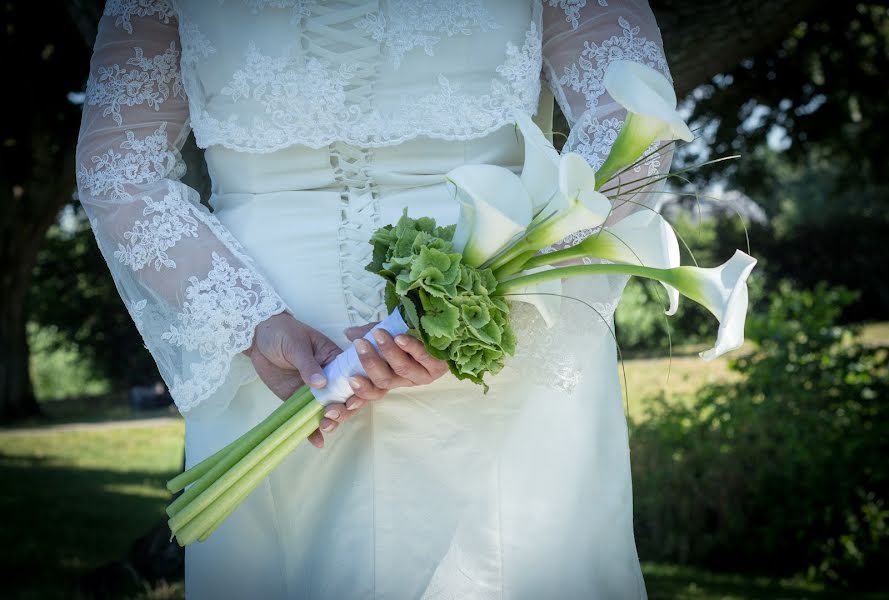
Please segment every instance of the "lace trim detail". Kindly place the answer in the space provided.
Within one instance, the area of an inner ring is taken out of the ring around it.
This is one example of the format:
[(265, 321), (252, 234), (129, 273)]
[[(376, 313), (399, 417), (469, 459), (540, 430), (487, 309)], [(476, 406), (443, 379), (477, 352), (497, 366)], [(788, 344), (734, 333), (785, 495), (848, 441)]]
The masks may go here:
[(599, 44), (589, 41), (584, 42), (584, 48), (577, 62), (565, 67), (563, 75), (558, 78), (558, 84), (568, 86), (573, 90), (584, 95), (587, 107), (591, 111), (596, 109), (600, 98), (605, 92), (603, 80), (606, 69), (611, 62), (617, 60), (632, 60), (659, 70), (672, 82), (667, 63), (662, 51), (657, 42), (638, 35), (640, 30), (639, 26), (632, 27), (624, 17), (618, 17), (618, 23), (622, 30), (622, 35), (614, 35)]
[(440, 0), (390, 0), (390, 14), (388, 18), (380, 12), (368, 14), (355, 23), (356, 27), (366, 32), (376, 41), (384, 44), (395, 67), (399, 67), (405, 54), (417, 47), (422, 47), (427, 55), (433, 56), (433, 46), (439, 42), (442, 34), (451, 37), (458, 34), (470, 35), (474, 28), (486, 32), (500, 27), (485, 9), (480, 0), (456, 0), (444, 2)]
[(527, 381), (567, 393), (572, 393), (583, 378), (585, 357), (578, 350), (587, 346), (591, 337), (611, 336), (613, 331), (613, 316), (620, 298), (605, 302), (598, 301), (588, 302), (589, 307), (568, 299), (563, 300), (562, 313), (554, 326), (549, 328), (534, 306), (513, 301), (510, 318), (517, 338), (517, 353), (510, 363), (510, 367), (519, 369)]
[(142, 212), (144, 216), (154, 215), (150, 220), (136, 221), (132, 229), (124, 233), (124, 239), (129, 240), (129, 245), (119, 244), (113, 256), (136, 272), (151, 263), (158, 272), (162, 267), (175, 268), (177, 264), (165, 252), (184, 237), (197, 238), (198, 221), (192, 216), (191, 206), (188, 200), (182, 197), (181, 190), (171, 181), (168, 185), (169, 193), (158, 199), (146, 195), (142, 198), (146, 205)]
[(203, 107), (193, 106), (192, 126), (200, 147), (219, 144), (233, 150), (252, 152), (273, 152), (298, 142), (318, 149), (337, 141), (359, 146), (393, 145), (423, 135), (439, 139), (460, 140), (472, 139), (490, 133), (511, 122), (511, 112), (516, 109), (531, 113), (536, 111), (540, 92), (541, 40), (537, 25), (532, 22), (521, 48), (511, 43), (507, 45), (505, 61), (496, 69), (500, 77), (491, 82), (491, 92), (479, 95), (466, 93), (441, 74), (438, 78), (439, 90), (425, 95), (402, 98), (398, 109), (384, 113), (374, 109), (367, 110), (347, 97), (346, 89), (355, 75), (355, 64), (345, 64), (335, 67), (315, 58), (301, 59), (292, 51), (281, 57), (262, 55), (252, 43), (245, 56), (246, 67), (238, 70), (221, 92), (236, 101), (247, 99), (259, 102), (266, 115), (254, 117), (252, 124), (241, 123), (234, 114), (224, 121), (216, 118)]
[(141, 47), (133, 47), (134, 57), (127, 60), (127, 64), (138, 68), (129, 70), (117, 64), (99, 67), (95, 76), (91, 73), (88, 78), (86, 92), (86, 103), (92, 106), (105, 106), (102, 116), (111, 116), (117, 125), (122, 125), (121, 107), (145, 104), (156, 110), (171, 96), (185, 98), (179, 71), (179, 54), (174, 41), (167, 50), (150, 58), (145, 57)]
[[(580, 10), (587, 5), (587, 0), (547, 0), (549, 6), (561, 8), (565, 13), (567, 22), (571, 23), (573, 29), (577, 29), (579, 25), (579, 18)], [(598, 5), (604, 8), (608, 6), (607, 0), (598, 0)]]
[(216, 48), (212, 45), (207, 37), (200, 31), (196, 25), (183, 17), (180, 21), (180, 41), (182, 49), (182, 61), (192, 65), (196, 63), (199, 58), (205, 58), (217, 52)]
[(167, 24), (176, 17), (174, 9), (164, 0), (107, 0), (103, 13), (108, 16), (116, 16), (115, 25), (132, 34), (133, 32), (131, 17), (146, 17), (154, 15), (163, 23)]
[(235, 268), (223, 257), (214, 252), (212, 256), (212, 268), (205, 279), (190, 277), (182, 310), (161, 338), (170, 344), (198, 354), (201, 360), (193, 362), (189, 365), (190, 377), (184, 380), (176, 375), (170, 390), (181, 412), (186, 412), (214, 392), (227, 377), (232, 357), (250, 346), (256, 325), (287, 308), (264, 281), (248, 268)]
[(112, 149), (99, 156), (93, 156), (91, 160), (96, 166), (90, 170), (84, 165), (80, 165), (77, 172), (78, 185), (94, 196), (104, 196), (110, 194), (112, 200), (127, 200), (131, 198), (125, 186), (153, 183), (165, 177), (180, 178), (186, 173), (186, 165), (179, 159), (179, 155), (170, 148), (164, 121), (153, 134), (140, 139), (135, 137), (134, 131), (126, 131), (126, 140), (120, 144), (120, 148), (132, 150), (124, 155)]

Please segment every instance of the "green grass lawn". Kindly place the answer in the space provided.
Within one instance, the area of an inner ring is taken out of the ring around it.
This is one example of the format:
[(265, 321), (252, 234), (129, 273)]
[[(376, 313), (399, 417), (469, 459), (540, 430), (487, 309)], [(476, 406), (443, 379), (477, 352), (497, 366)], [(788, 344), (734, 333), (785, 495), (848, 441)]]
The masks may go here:
[(44, 431), (0, 431), (0, 479), (3, 491), (0, 501), (3, 524), (0, 530), (0, 562), (3, 566), (5, 597), (43, 598), (48, 597), (70, 598), (77, 578), (91, 569), (125, 554), (134, 539), (160, 521), (170, 496), (164, 487), (165, 481), (180, 469), (183, 446), (183, 423), (165, 421), (161, 425), (142, 427), (106, 427), (86, 430), (52, 429)]
[[(0, 480), (3, 486), (2, 504), (3, 524), (0, 534), (0, 560), (5, 577), (4, 598), (76, 598), (77, 579), (96, 567), (124, 555), (134, 539), (160, 521), (169, 498), (163, 483), (180, 468), (183, 428), (182, 422), (163, 420), (152, 426), (138, 426), (99, 424), (88, 429), (54, 428), (38, 432), (34, 430), (0, 430)], [(651, 599), (718, 600), (789, 599), (835, 599), (851, 597), (804, 581), (733, 576), (668, 565), (643, 564)], [(182, 581), (162, 582), (133, 597), (158, 600), (183, 597)]]
[[(132, 542), (162, 519), (169, 496), (164, 487), (165, 481), (180, 469), (183, 446), (183, 424), (180, 420), (165, 418), (150, 422), (127, 423), (131, 418), (168, 417), (176, 413), (166, 410), (132, 414), (119, 396), (45, 402), (43, 406), (49, 418), (0, 431), (0, 515), (0, 563), (5, 582), (3, 598), (75, 598), (78, 578), (101, 565), (124, 555)], [(804, 580), (784, 580), (720, 574), (670, 565), (642, 564), (651, 599), (706, 600), (889, 598), (887, 594), (856, 595), (828, 590)], [(708, 382), (725, 381), (734, 376), (724, 358), (706, 364), (693, 354), (677, 352), (672, 359), (650, 358), (625, 361), (631, 417), (644, 417), (647, 398), (662, 391), (670, 398), (682, 398)], [(158, 600), (183, 596), (182, 581), (160, 582), (135, 597)], [(861, 337), (869, 343), (889, 343), (889, 324), (878, 324), (866, 327)], [(64, 425), (79, 421), (87, 425)]]

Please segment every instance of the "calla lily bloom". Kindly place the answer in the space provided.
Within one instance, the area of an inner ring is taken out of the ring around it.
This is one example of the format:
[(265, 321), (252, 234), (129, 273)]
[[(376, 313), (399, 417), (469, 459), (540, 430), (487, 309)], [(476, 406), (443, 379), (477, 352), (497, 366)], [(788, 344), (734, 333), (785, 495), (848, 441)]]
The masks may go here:
[(653, 142), (680, 139), (691, 142), (695, 137), (677, 111), (677, 99), (671, 83), (658, 71), (643, 64), (627, 60), (617, 60), (609, 64), (603, 79), (603, 85), (612, 98), (628, 111), (627, 117), (615, 141), (605, 162), (596, 174), (600, 185), (640, 158)]
[(448, 173), (446, 180), (455, 186), (460, 207), (460, 212), (453, 239), (453, 250), (462, 253), (466, 264), (477, 267), (501, 250), (516, 236), (525, 230), (532, 218), (530, 198), (519, 177), (506, 168), (485, 164), (459, 166)]
[(679, 279), (677, 283), (683, 294), (705, 306), (720, 322), (716, 343), (712, 349), (699, 353), (702, 358), (709, 361), (729, 351), (739, 348), (744, 342), (744, 327), (748, 303), (748, 292), (746, 281), (757, 261), (738, 249), (729, 261), (718, 267), (712, 268), (682, 267), (677, 270)]
[[(526, 273), (541, 265), (553, 265), (580, 258), (596, 258), (616, 262), (666, 269), (680, 266), (680, 257), (678, 241), (672, 228), (662, 216), (653, 211), (637, 211), (613, 225), (592, 234), (576, 245), (546, 254), (540, 254), (527, 261), (523, 266)], [(661, 281), (666, 289), (669, 301), (669, 308), (665, 311), (667, 315), (674, 315), (678, 308), (679, 294), (675, 287)], [(503, 271), (501, 275), (513, 274)]]
[(663, 269), (631, 264), (597, 264), (560, 267), (517, 276), (501, 282), (496, 291), (497, 295), (508, 295), (514, 291), (554, 279), (560, 279), (580, 275), (605, 274), (618, 274), (644, 277), (668, 284), (684, 296), (701, 304), (711, 312), (720, 323), (715, 347), (699, 354), (705, 360), (711, 360), (742, 345), (748, 298), (746, 281), (757, 261), (742, 251), (736, 251), (732, 258), (724, 264), (714, 268), (682, 267)]
[[(591, 236), (579, 244), (588, 257), (605, 259), (611, 261), (667, 269), (680, 266), (680, 251), (676, 235), (669, 223), (658, 213), (648, 210), (642, 210), (634, 213), (603, 230), (600, 234)], [(666, 283), (662, 282), (666, 290), (670, 307), (665, 311), (667, 315), (674, 315), (678, 309), (679, 293), (675, 288)]]
[(595, 174), (585, 159), (576, 153), (567, 153), (560, 156), (559, 168), (558, 191), (550, 201), (534, 219), (535, 225), (512, 247), (489, 266), (495, 270), (514, 260), (521, 262), (529, 258), (541, 249), (553, 244), (578, 231), (598, 227), (606, 220), (611, 210), (611, 203), (605, 196), (595, 190)]
[(516, 111), (513, 117), (523, 137), (524, 143), (524, 162), (521, 176), (521, 180), (530, 196), (532, 204), (532, 212), (535, 217), (539, 214), (557, 192), (559, 187), (559, 154), (545, 135), (531, 118), (524, 112)]

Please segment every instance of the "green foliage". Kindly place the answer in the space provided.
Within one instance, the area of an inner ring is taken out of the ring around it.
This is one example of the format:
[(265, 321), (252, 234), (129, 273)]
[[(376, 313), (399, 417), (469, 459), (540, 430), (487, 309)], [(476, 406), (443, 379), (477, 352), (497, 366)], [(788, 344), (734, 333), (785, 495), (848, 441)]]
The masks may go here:
[(109, 392), (109, 382), (95, 376), (95, 368), (79, 354), (75, 348), (60, 341), (60, 334), (55, 328), (49, 327), (42, 328), (32, 323), (27, 327), (30, 351), (30, 369), (35, 395), (39, 401), (64, 399), (105, 394)]
[(391, 310), (400, 304), (405, 319), (417, 333), (433, 356), (446, 361), (455, 376), (487, 387), (483, 380), (485, 373), (495, 374), (503, 368), (505, 356), (515, 353), (515, 339), (508, 319), (509, 305), (504, 299), (491, 296), (498, 285), (490, 269), (479, 269), (463, 264), (461, 254), (453, 252), (451, 241), (455, 227), (437, 227), (434, 220), (429, 218), (410, 219), (405, 211), (398, 224), (381, 227), (372, 235), (373, 259), (366, 269), (387, 280), (386, 292), (387, 306)]
[(29, 316), (40, 328), (55, 332), (42, 348), (44, 352), (76, 353), (83, 369), (89, 372), (89, 378), (109, 380), (117, 388), (139, 383), (152, 383), (160, 380), (156, 366), (122, 301), (96, 243), (88, 222), (80, 212), (73, 212), (65, 228), (55, 224), (50, 228), (39, 253), (29, 294)]
[(784, 282), (774, 292), (767, 310), (750, 318), (747, 333), (758, 345), (756, 352), (735, 361), (732, 367), (744, 377), (739, 383), (706, 386), (689, 403), (654, 402), (650, 420), (633, 426), (632, 437), (637, 537), (642, 557), (728, 569), (770, 571), (781, 574), (804, 572), (846, 585), (871, 586), (883, 580), (882, 569), (889, 559), (889, 434), (889, 349), (864, 347), (854, 342), (851, 329), (836, 325), (836, 319), (855, 294), (821, 285), (810, 291), (797, 291)]

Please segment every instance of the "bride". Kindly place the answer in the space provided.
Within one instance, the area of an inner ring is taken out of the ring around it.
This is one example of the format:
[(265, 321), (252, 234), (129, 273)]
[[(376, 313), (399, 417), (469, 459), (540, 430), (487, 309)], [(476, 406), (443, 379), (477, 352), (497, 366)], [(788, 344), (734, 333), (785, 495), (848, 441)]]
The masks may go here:
[[(186, 421), (186, 466), (200, 462), (253, 426), (301, 384), (326, 385), (320, 368), (385, 314), (381, 280), (366, 272), (373, 229), (396, 221), (403, 209), (447, 223), (456, 221), (458, 207), (442, 176), (461, 163), (492, 163), (520, 170), (524, 149), (512, 117), (518, 110), (532, 115), (544, 131), (551, 131), (554, 98), (571, 125), (565, 148), (600, 166), (626, 114), (603, 89), (602, 78), (609, 61), (625, 58), (652, 66), (670, 78), (658, 29), (646, 0), (109, 0), (100, 23), (89, 74), (77, 155), (78, 193), (123, 299)], [(186, 592), (190, 598), (572, 598), (625, 599), (646, 597), (634, 541), (627, 432), (618, 379), (611, 317), (626, 280), (601, 276), (566, 281), (563, 307), (559, 322), (548, 329), (528, 304), (513, 311), (521, 347), (515, 359), (492, 381), (490, 393), (457, 381), (411, 337), (381, 337), (379, 355), (368, 343), (356, 342), (369, 377), (353, 377), (354, 397), (329, 408), (318, 432), (288, 458), (206, 542), (186, 547)], [(192, 130), (205, 155), (212, 183), (208, 212), (195, 189), (184, 184), (180, 148)], [(621, 177), (631, 179), (669, 168), (667, 151)]]

